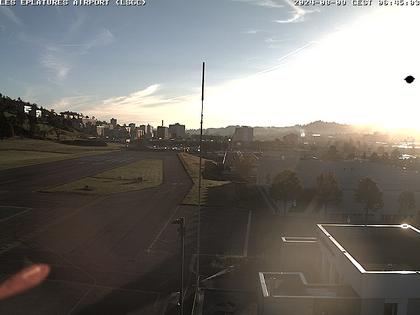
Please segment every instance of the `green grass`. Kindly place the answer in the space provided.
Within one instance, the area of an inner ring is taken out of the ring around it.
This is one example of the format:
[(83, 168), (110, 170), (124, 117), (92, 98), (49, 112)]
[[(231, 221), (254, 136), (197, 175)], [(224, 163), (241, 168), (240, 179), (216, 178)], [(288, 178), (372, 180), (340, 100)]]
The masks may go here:
[(105, 147), (87, 147), (67, 145), (45, 140), (27, 139), (8, 139), (6, 140), (0, 140), (0, 170), (50, 162), (67, 159), (80, 157), (110, 152), (111, 151), (120, 149), (120, 145), (116, 144), (109, 144)]
[[(185, 197), (182, 204), (198, 205), (198, 193), (199, 187), (198, 183), (199, 171), (199, 157), (186, 153), (179, 153), (180, 159), (188, 173), (193, 182), (193, 185), (191, 189)], [(208, 189), (212, 187), (222, 186), (229, 183), (229, 181), (223, 181), (204, 179), (202, 177), (201, 192), (201, 204), (203, 205), (207, 204), (207, 199)], [(206, 159), (203, 159), (202, 164), (202, 168), (203, 170)]]
[[(163, 164), (162, 160), (142, 160), (130, 164), (97, 174), (91, 177), (86, 177), (82, 179), (44, 190), (48, 192), (66, 192), (88, 194), (107, 194), (118, 193), (143, 189), (157, 186), (162, 183), (163, 175)], [(142, 176), (142, 180), (138, 179)]]

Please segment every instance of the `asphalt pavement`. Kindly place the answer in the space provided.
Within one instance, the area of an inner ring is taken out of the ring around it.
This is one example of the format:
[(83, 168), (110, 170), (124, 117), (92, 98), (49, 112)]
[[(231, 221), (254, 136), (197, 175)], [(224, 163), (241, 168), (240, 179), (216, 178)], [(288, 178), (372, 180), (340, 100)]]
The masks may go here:
[[(170, 241), (177, 243), (177, 230), (169, 221), (179, 216), (191, 214), (191, 210), (181, 209), (179, 206), (192, 183), (174, 152), (143, 152), (121, 151), (117, 152), (0, 171), (0, 208), (16, 209), (16, 215), (0, 219), (0, 277), (4, 277), (33, 262), (44, 262), (52, 265), (52, 271), (47, 281), (40, 286), (28, 292), (0, 303), (0, 314), (160, 314), (171, 292), (177, 291), (179, 268), (178, 245), (171, 246), (163, 251), (155, 250), (154, 246), (160, 242), (160, 235), (172, 235)], [(43, 188), (61, 184), (136, 161), (141, 159), (162, 159), (164, 163), (164, 179), (162, 185), (153, 188), (106, 196), (63, 193), (41, 193)], [(193, 237), (192, 233), (189, 238), (191, 246)]]

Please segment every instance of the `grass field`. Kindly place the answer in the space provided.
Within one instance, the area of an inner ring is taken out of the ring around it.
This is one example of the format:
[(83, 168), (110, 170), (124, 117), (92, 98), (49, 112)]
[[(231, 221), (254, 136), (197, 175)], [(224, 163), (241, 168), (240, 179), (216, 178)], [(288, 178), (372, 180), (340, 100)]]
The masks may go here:
[(109, 152), (121, 148), (120, 144), (109, 144), (105, 147), (87, 147), (67, 145), (45, 140), (27, 139), (9, 139), (5, 140), (0, 140), (0, 170), (13, 168), (61, 160)]
[[(199, 168), (199, 157), (186, 153), (179, 153), (180, 159), (192, 180), (193, 181), (193, 185), (191, 189), (186, 196), (183, 201), (184, 204), (198, 205), (198, 192), (199, 184), (198, 186)], [(201, 193), (201, 200), (202, 205), (205, 205), (207, 201), (207, 193), (209, 188), (213, 187), (222, 186), (231, 182), (225, 181), (221, 181), (205, 179), (202, 178)], [(202, 164), (202, 169), (204, 169), (205, 159), (203, 159)]]
[(86, 177), (82, 179), (48, 189), (43, 191), (52, 192), (67, 192), (89, 194), (111, 194), (143, 189), (157, 186), (162, 183), (163, 175), (163, 164), (162, 160), (142, 160), (130, 164), (97, 174), (91, 177)]

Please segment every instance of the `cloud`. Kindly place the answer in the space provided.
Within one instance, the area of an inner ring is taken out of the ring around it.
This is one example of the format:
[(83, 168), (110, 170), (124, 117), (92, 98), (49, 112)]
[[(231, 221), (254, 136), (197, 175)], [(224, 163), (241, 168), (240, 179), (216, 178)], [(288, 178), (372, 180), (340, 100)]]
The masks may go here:
[[(119, 96), (98, 100), (96, 96), (89, 95), (66, 97), (54, 102), (51, 106), (58, 111), (71, 110), (82, 112), (90, 116), (94, 116), (102, 120), (108, 120), (113, 117), (117, 117), (121, 123), (127, 123), (131, 122), (140, 123), (149, 123), (156, 124), (160, 122), (160, 119), (173, 119), (173, 121), (184, 121), (185, 117), (191, 114), (191, 108), (186, 104), (191, 104), (192, 96), (188, 95), (175, 97), (166, 97), (163, 93), (161, 84), (154, 84), (145, 88), (123, 96)], [(199, 97), (197, 97), (197, 105), (198, 103)], [(161, 109), (165, 106), (164, 111)]]
[(280, 8), (284, 7), (280, 0), (233, 0), (231, 1), (238, 2), (246, 3), (250, 4), (260, 6), (271, 8)]
[(265, 39), (265, 42), (269, 44), (268, 47), (271, 48), (276, 48), (280, 47), (281, 44), (285, 42), (289, 42), (293, 40), (290, 38), (276, 38), (270, 37)]
[(114, 42), (115, 38), (111, 31), (105, 28), (100, 31), (92, 38), (81, 44), (70, 43), (50, 44), (46, 44), (44, 48), (44, 53), (40, 59), (41, 65), (47, 68), (48, 72), (52, 73), (54, 80), (62, 81), (65, 80), (73, 67), (71, 60), (74, 61), (75, 57), (87, 54), (90, 50), (107, 46)]
[[(287, 7), (292, 9), (291, 13), (293, 13), (291, 17), (287, 19), (283, 19), (275, 20), (275, 22), (284, 24), (285, 23), (295, 23), (304, 21), (305, 15), (315, 12), (319, 12), (319, 9), (311, 10), (305, 10), (298, 6), (294, 5), (293, 1), (289, 0), (233, 0), (231, 1), (238, 2), (270, 8), (284, 8), (286, 2)], [(258, 31), (251, 30), (249, 34), (256, 34)]]
[(40, 61), (43, 66), (46, 67), (49, 72), (53, 74), (54, 78), (60, 81), (63, 81), (67, 76), (71, 69), (71, 65), (67, 64), (56, 55), (52, 53), (46, 53), (45, 55), (41, 56), (41, 60)]
[(111, 32), (109, 29), (104, 28), (92, 39), (85, 44), (87, 49), (90, 49), (100, 47), (104, 47), (109, 45), (114, 42), (115, 38), (115, 37)]
[(9, 7), (1, 6), (0, 7), (0, 13), (7, 17), (7, 18), (13, 22), (17, 25), (21, 27), (23, 27), (23, 23), (20, 18), (18, 18), (15, 14)]
[(115, 37), (112, 32), (108, 29), (104, 28), (91, 38), (81, 43), (65, 43), (50, 45), (48, 46), (52, 49), (54, 49), (57, 51), (61, 50), (64, 53), (76, 55), (83, 55), (87, 54), (91, 50), (97, 48), (105, 47), (111, 44), (115, 41)]
[(320, 10), (305, 10), (298, 6), (295, 6), (293, 2), (290, 0), (284, 0), (287, 4), (292, 10), (291, 13), (294, 14), (290, 18), (283, 20), (275, 20), (275, 22), (283, 24), (286, 23), (292, 23), (303, 22), (305, 18), (305, 14), (306, 15), (310, 13), (317, 12)]
[(69, 34), (72, 35), (80, 31), (85, 23), (87, 19), (86, 15), (82, 12), (84, 11), (75, 10), (76, 15), (75, 19), (71, 22), (69, 29)]
[(69, 110), (77, 111), (82, 113), (86, 111), (84, 110), (90, 106), (97, 98), (97, 96), (95, 95), (75, 95), (77, 96), (64, 97), (53, 103), (53, 107), (56, 111), (57, 112)]
[(260, 30), (246, 30), (248, 31), (244, 31), (243, 34), (254, 35), (261, 32)]

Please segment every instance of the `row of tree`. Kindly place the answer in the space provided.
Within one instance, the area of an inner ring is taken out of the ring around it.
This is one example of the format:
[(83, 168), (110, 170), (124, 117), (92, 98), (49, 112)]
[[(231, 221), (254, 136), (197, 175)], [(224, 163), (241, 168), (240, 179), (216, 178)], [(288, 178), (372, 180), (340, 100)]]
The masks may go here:
[[(287, 207), (290, 203), (294, 204), (305, 195), (305, 190), (295, 172), (286, 169), (275, 177), (270, 189), (270, 195), (275, 200), (283, 203), (283, 211), (286, 212)], [(375, 181), (368, 177), (366, 177), (359, 180), (353, 195), (355, 201), (363, 205), (365, 220), (366, 222), (370, 212), (375, 211), (382, 208), (384, 204), (382, 192)], [(316, 180), (316, 187), (313, 189), (316, 200), (323, 208), (326, 213), (329, 206), (333, 205), (338, 206), (342, 200), (342, 191), (335, 175), (330, 172), (319, 174)], [(415, 194), (411, 191), (402, 191), (399, 196), (398, 200), (399, 204), (399, 211), (401, 215), (408, 215), (412, 214), (416, 207)]]

